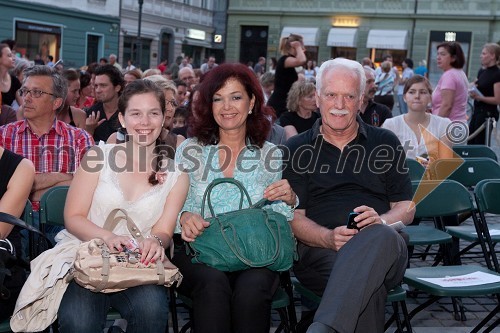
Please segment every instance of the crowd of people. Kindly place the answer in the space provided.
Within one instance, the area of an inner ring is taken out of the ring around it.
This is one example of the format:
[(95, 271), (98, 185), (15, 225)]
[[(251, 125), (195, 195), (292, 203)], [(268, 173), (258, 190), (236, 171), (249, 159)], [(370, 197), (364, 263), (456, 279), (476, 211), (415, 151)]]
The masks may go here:
[[(425, 71), (414, 69), (413, 59), (404, 58), (401, 74), (388, 53), (376, 69), (368, 57), (361, 62), (340, 58), (323, 62), (319, 68), (307, 55), (302, 36), (293, 34), (280, 40), (280, 59), (260, 57), (254, 65), (217, 62), (213, 55), (199, 68), (193, 68), (189, 57), (179, 56), (171, 66), (164, 59), (157, 67), (143, 71), (129, 62), (124, 69), (114, 54), (79, 69), (65, 69), (60, 66), (16, 64), (11, 45), (0, 43), (0, 87), (2, 92), (0, 122), (0, 210), (19, 217), (28, 198), (38, 212), (40, 198), (50, 187), (70, 185), (64, 213), (66, 230), (52, 229), (52, 240), (75, 255), (78, 243), (99, 237), (112, 249), (119, 250), (129, 240), (126, 229), (103, 230), (106, 215), (115, 208), (126, 209), (147, 237), (139, 246), (144, 264), (165, 259), (165, 250), (175, 239), (176, 249), (172, 261), (185, 277), (178, 290), (193, 299), (193, 326), (196, 332), (269, 332), (272, 297), (279, 284), (279, 274), (264, 267), (228, 273), (200, 263), (193, 263), (183, 247), (198, 238), (210, 224), (200, 215), (203, 195), (211, 180), (231, 177), (243, 183), (253, 201), (264, 198), (273, 203), (269, 208), (286, 216), (298, 241), (299, 260), (294, 263), (295, 276), (309, 289), (324, 297), (307, 332), (383, 332), (386, 293), (402, 280), (408, 258), (406, 239), (390, 225), (400, 221), (409, 225), (413, 220), (411, 180), (401, 161), (419, 158), (426, 168), (437, 159), (452, 157), (447, 130), (452, 121), (466, 121), (466, 98), (474, 99), (471, 132), (480, 127), (486, 117), (498, 118), (500, 99), (500, 45), (487, 43), (481, 53), (481, 70), (471, 84), (463, 71), (465, 59), (459, 43), (445, 41), (437, 46), (437, 66), (444, 72), (436, 87), (431, 86)], [(111, 305), (127, 322), (126, 332), (163, 332), (168, 322), (167, 290), (159, 286), (139, 286), (110, 294), (94, 293), (70, 281), (60, 295), (57, 312), (61, 332), (99, 332), (104, 328), (106, 311)], [(11, 316), (26, 275), (18, 274), (4, 280), (13, 293), (8, 300), (0, 299), (0, 320)], [(239, 195), (227, 184), (211, 200), (221, 213), (238, 209)], [(21, 231), (0, 221), (0, 239), (10, 240), (19, 256), (27, 255)], [(357, 229), (346, 228), (346, 218), (354, 211)], [(382, 148), (391, 150), (390, 158), (376, 159)], [(400, 115), (393, 117), (394, 103), (398, 103)], [(484, 136), (478, 135), (473, 143), (484, 144)], [(128, 165), (127, 172), (117, 171), (116, 166)]]

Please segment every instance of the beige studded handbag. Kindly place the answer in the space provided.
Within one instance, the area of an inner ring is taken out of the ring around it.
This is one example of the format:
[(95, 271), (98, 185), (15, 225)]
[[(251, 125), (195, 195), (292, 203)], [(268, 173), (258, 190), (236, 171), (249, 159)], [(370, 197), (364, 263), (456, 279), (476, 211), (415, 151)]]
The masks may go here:
[[(119, 291), (136, 286), (150, 284), (163, 285), (168, 288), (175, 283), (179, 284), (182, 280), (182, 276), (178, 268), (167, 259), (162, 262), (150, 263), (146, 265), (140, 262), (140, 253), (132, 251), (125, 250), (118, 253), (111, 253), (107, 246), (102, 239), (94, 239), (81, 244), (77, 252), (75, 263), (70, 273), (76, 282), (81, 286), (94, 292), (110, 293)], [(122, 209), (115, 209), (108, 216), (104, 225), (104, 229), (112, 231), (121, 221), (125, 221), (129, 231), (133, 238), (140, 243), (144, 238), (139, 229), (128, 215), (126, 211)]]

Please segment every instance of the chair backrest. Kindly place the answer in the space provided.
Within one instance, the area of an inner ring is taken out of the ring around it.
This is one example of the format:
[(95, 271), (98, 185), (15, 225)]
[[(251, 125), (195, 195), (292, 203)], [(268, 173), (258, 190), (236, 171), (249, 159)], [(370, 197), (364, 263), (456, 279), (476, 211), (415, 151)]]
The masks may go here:
[(414, 196), (413, 200), (416, 204), (416, 209), (415, 218), (425, 218), (442, 216), (455, 215), (463, 212), (467, 212), (474, 209), (472, 198), (469, 191), (461, 184), (452, 180), (447, 180), (439, 181), (432, 180), (428, 181), (412, 181), (412, 185)]
[(421, 180), (425, 171), (425, 169), (422, 164), (420, 164), (417, 160), (413, 159), (407, 158), (405, 162), (406, 162), (406, 166), (408, 167), (409, 171), (410, 180)]
[(28, 224), (32, 226), (33, 226), (33, 209), (32, 204), (30, 200), (27, 200), (21, 219)]
[(500, 165), (492, 159), (483, 157), (481, 158), (469, 158), (461, 160), (459, 159), (440, 159), (431, 164), (432, 174), (436, 176), (438, 180), (445, 179), (455, 180), (456, 181), (467, 187), (473, 187), (480, 181), (484, 179), (500, 179)]
[(453, 151), (463, 158), (484, 157), (490, 158), (498, 162), (498, 158), (495, 152), (489, 147), (485, 145), (457, 145), (453, 147)]
[(500, 179), (487, 179), (479, 182), (474, 189), (474, 193), (476, 197), (477, 206), (480, 211), (484, 213), (500, 214)]
[(58, 186), (48, 189), (42, 196), (40, 200), (40, 223), (44, 224), (57, 225), (64, 226), (64, 207), (69, 186)]

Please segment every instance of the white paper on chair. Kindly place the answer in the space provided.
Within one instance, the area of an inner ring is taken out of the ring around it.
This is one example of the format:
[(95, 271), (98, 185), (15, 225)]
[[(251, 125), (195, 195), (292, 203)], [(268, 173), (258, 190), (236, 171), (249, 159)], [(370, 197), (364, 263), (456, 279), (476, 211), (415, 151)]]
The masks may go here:
[[(500, 235), (500, 230), (498, 229), (491, 229), (489, 230), (490, 236), (496, 236)], [(477, 233), (475, 232), (472, 234), (477, 235)]]
[(477, 271), (472, 273), (463, 275), (455, 276), (449, 276), (441, 278), (419, 278), (419, 279), (438, 285), (442, 287), (462, 287), (479, 285), (500, 282), (500, 276), (479, 271)]

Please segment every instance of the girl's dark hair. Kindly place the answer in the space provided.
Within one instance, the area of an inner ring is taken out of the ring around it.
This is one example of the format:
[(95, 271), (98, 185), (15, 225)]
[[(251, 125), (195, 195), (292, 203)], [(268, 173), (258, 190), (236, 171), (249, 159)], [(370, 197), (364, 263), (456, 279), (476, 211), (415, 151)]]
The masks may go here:
[[(135, 80), (126, 86), (118, 101), (118, 111), (124, 116), (129, 103), (129, 101), (132, 96), (149, 93), (153, 93), (158, 101), (163, 115), (165, 111), (166, 104), (163, 90), (153, 82), (149, 80)], [(159, 136), (156, 141), (153, 153), (157, 155), (153, 161), (155, 171), (149, 176), (149, 183), (156, 186), (159, 182), (156, 178), (156, 174), (163, 166), (163, 160), (167, 158), (167, 148), (162, 144)]]
[(252, 145), (256, 145), (261, 148), (266, 140), (271, 127), (271, 123), (273, 110), (264, 103), (262, 88), (254, 72), (244, 65), (237, 63), (226, 63), (218, 66), (207, 73), (199, 87), (199, 95), (194, 102), (193, 107), (192, 127), (190, 133), (203, 145), (211, 145), (219, 143), (219, 127), (213, 116), (213, 95), (224, 86), (228, 80), (233, 79), (242, 84), (249, 98), (255, 97), (255, 101), (252, 113), (248, 115), (246, 122), (246, 135)]
[(457, 42), (443, 42), (438, 45), (436, 49), (438, 49), (442, 47), (446, 49), (453, 59), (452, 60), (450, 64), (453, 67), (458, 69), (462, 69), (464, 67), (465, 63), (465, 57), (462, 49), (460, 44)]

